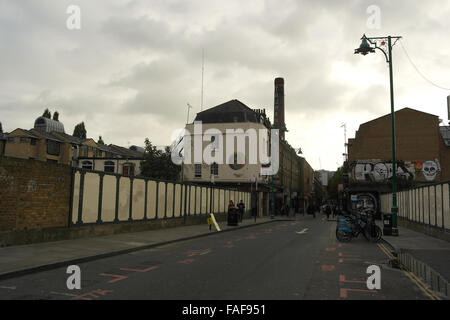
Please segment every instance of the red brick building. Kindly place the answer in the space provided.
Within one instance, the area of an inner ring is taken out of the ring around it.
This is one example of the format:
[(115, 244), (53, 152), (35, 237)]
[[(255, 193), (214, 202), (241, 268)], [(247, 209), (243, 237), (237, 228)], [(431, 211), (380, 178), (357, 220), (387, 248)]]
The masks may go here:
[[(450, 127), (439, 127), (439, 117), (434, 115), (409, 108), (405, 108), (395, 112), (397, 175), (407, 180), (426, 183), (446, 181), (450, 180), (450, 143), (447, 132)], [(392, 178), (392, 158), (391, 115), (389, 114), (360, 125), (354, 139), (348, 139), (348, 152), (350, 180), (354, 182), (384, 182)]]

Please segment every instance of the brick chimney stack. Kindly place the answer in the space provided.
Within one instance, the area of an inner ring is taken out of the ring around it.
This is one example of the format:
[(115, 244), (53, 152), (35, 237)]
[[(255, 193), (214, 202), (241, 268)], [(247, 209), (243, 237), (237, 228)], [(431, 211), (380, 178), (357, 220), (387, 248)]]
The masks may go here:
[(285, 133), (284, 131), (285, 125), (285, 117), (284, 94), (284, 78), (276, 78), (274, 82), (275, 86), (274, 103), (274, 125), (276, 129), (279, 129), (280, 136), (284, 141), (285, 137)]

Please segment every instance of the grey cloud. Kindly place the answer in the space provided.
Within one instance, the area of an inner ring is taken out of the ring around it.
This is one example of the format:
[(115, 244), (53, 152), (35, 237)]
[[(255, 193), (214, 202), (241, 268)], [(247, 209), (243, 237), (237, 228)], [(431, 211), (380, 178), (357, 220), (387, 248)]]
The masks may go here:
[[(5, 131), (20, 127), (29, 128), (46, 106), (58, 109), (67, 131), (72, 131), (75, 124), (83, 120), (87, 122), (88, 134), (95, 138), (102, 133), (106, 141), (119, 144), (141, 144), (146, 136), (160, 144), (169, 144), (170, 131), (184, 125), (186, 118), (186, 102), (192, 103), (191, 118), (199, 111), (201, 80), (201, 54), (204, 47), (206, 59), (204, 109), (235, 98), (254, 108), (265, 108), (272, 116), (273, 98), (273, 78), (280, 76), (286, 79), (286, 110), (292, 119), (301, 119), (318, 125), (311, 125), (311, 135), (323, 135), (319, 127), (325, 117), (345, 117), (361, 111), (368, 117), (386, 114), (389, 100), (387, 68), (382, 56), (355, 57), (352, 53), (363, 33), (372, 36), (394, 34), (402, 35), (410, 55), (425, 74), (439, 84), (448, 86), (445, 70), (449, 68), (448, 50), (449, 6), (446, 1), (389, 0), (315, 1), (277, 0), (243, 1), (119, 0), (99, 1), (77, 0), (82, 10), (82, 30), (70, 33), (65, 27), (66, 7), (74, 1), (28, 0), (20, 1), (4, 0), (0, 4), (0, 116)], [(411, 92), (431, 92), (430, 85), (418, 76), (399, 46), (394, 48), (394, 70), (397, 107), (403, 107)], [(333, 72), (333, 62), (343, 62), (352, 74), (357, 70), (370, 70), (386, 81), (386, 85), (377, 84), (363, 89), (343, 80)], [(382, 22), (380, 30), (369, 30), (366, 25), (368, 5), (380, 5)], [(301, 134), (302, 123), (288, 124), (292, 135)], [(333, 169), (341, 157), (338, 153), (327, 165), (322, 156), (323, 166)], [(441, 106), (431, 104), (423, 107), (437, 115)], [(334, 138), (341, 145), (340, 137)], [(320, 157), (313, 154), (313, 160)]]

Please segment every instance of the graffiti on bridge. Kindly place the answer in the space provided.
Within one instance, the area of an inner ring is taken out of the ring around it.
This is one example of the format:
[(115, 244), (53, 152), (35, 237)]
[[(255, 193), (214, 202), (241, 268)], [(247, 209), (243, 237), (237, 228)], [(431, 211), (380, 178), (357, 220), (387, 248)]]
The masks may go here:
[[(366, 181), (381, 182), (390, 179), (393, 174), (393, 167), (392, 162), (388, 162), (376, 160), (365, 160), (361, 161), (358, 161), (352, 164), (352, 175), (354, 180), (359, 181)], [(396, 168), (397, 172), (396, 176), (403, 178), (408, 181), (420, 179), (422, 177), (426, 179), (426, 181), (434, 181), (441, 170), (439, 160), (437, 159), (423, 162), (419, 161), (413, 162), (397, 162)]]

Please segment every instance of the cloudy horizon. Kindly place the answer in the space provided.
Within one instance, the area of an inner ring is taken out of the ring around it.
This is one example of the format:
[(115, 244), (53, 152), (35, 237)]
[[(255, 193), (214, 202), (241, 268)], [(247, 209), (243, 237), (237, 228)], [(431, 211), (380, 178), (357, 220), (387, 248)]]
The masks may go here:
[[(364, 33), (368, 36), (403, 36), (393, 49), (395, 110), (408, 107), (439, 116), (444, 122), (448, 122), (446, 99), (450, 91), (439, 88), (424, 79), (410, 62), (403, 48), (423, 75), (437, 85), (450, 88), (450, 80), (445, 76), (450, 67), (448, 33), (450, 29), (450, 3), (443, 1), (362, 1), (354, 0), (345, 2), (328, 0), (317, 1), (273, 0), (236, 1), (168, 0), (91, 1), (83, 0), (26, 0), (22, 1), (4, 0), (0, 4), (0, 121), (6, 133), (18, 128), (31, 129), (34, 121), (47, 107), (51, 112), (58, 111), (67, 133), (72, 134), (75, 125), (84, 120), (88, 136), (96, 140), (101, 136), (105, 142), (124, 146), (143, 145), (146, 137), (155, 145), (168, 145), (175, 130), (184, 127), (187, 115), (187, 103), (191, 104), (190, 121), (201, 110), (202, 49), (205, 55), (203, 110), (236, 98), (251, 108), (265, 109), (273, 122), (274, 78), (285, 78), (286, 138), (293, 147), (301, 148), (306, 159), (314, 169), (336, 170), (343, 163), (344, 141), (343, 122), (347, 127), (347, 138), (353, 138), (360, 124), (390, 113), (388, 66), (381, 52), (364, 56), (352, 54)], [(81, 30), (67, 29), (67, 9), (71, 4), (80, 7)], [(366, 11), (371, 5), (380, 8), (380, 29), (371, 28), (368, 22), (372, 15)]]

